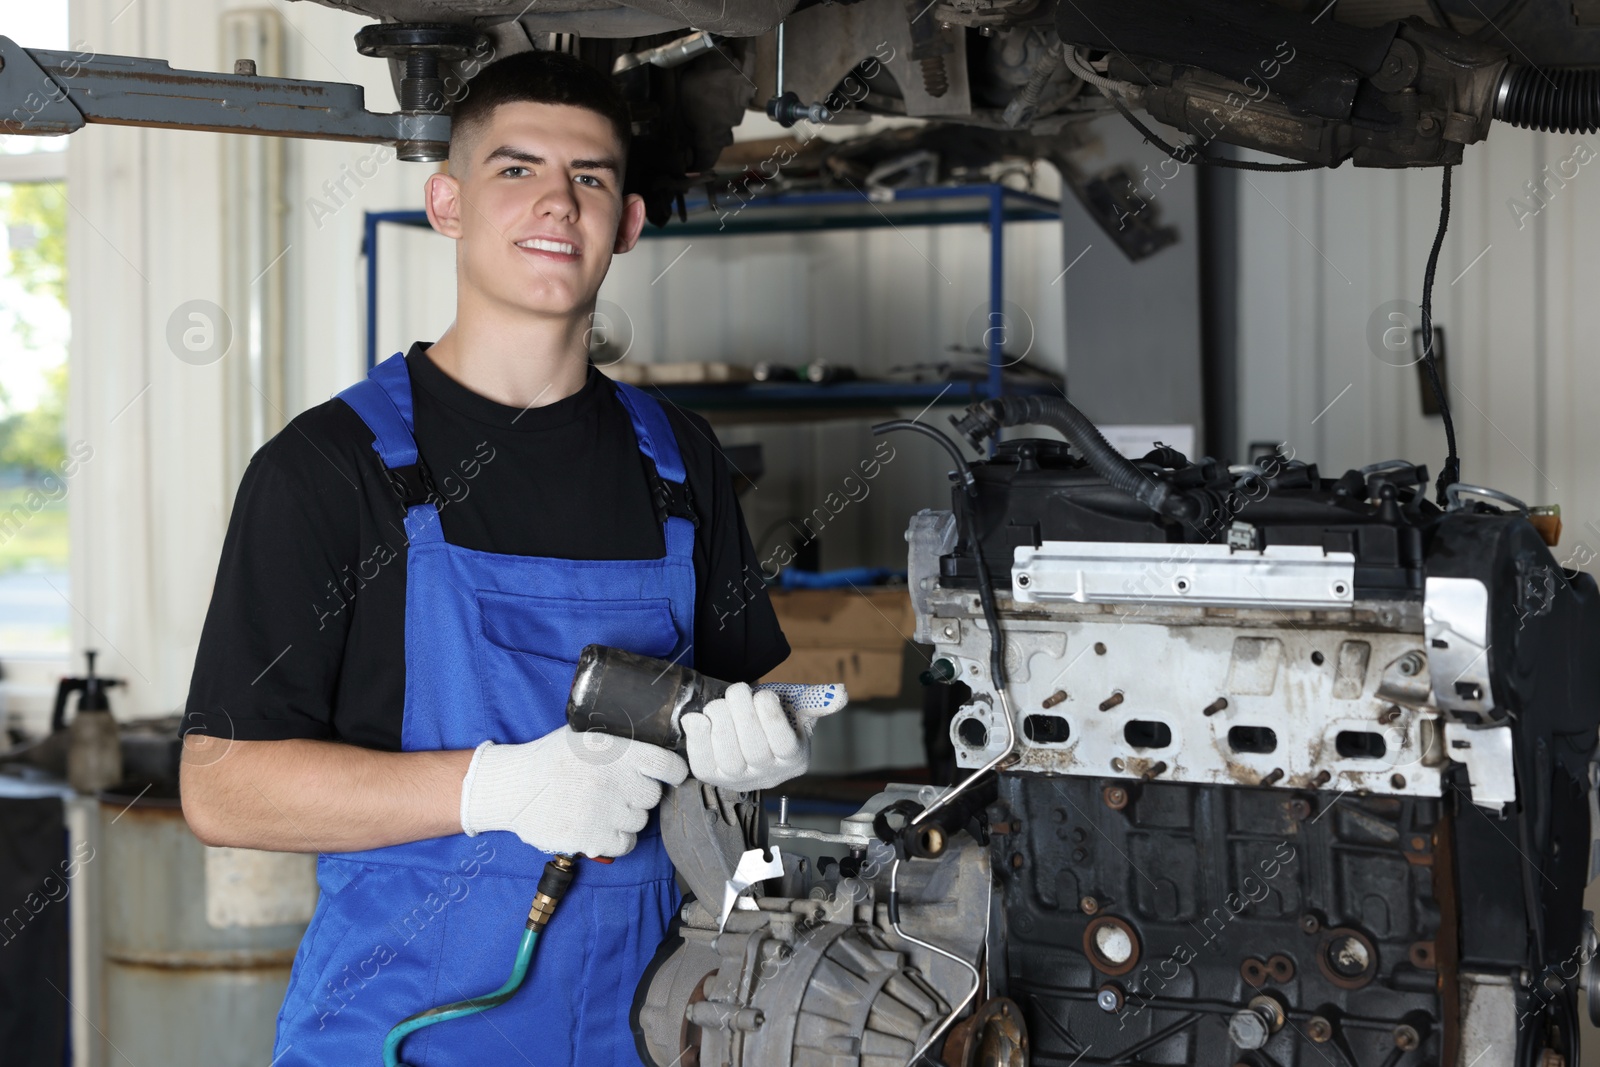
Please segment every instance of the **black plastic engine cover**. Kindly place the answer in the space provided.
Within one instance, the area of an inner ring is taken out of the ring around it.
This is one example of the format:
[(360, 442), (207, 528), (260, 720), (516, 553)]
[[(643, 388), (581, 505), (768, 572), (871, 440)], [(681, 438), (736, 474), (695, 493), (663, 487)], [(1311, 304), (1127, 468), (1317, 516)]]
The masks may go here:
[[(1147, 456), (1147, 468), (1181, 488), (1204, 490), (1210, 506), (1206, 515), (1192, 523), (1165, 519), (1109, 484), (1058, 441), (1019, 438), (1002, 443), (994, 459), (972, 465), (977, 494), (971, 502), (980, 549), (991, 574), (1003, 583), (1010, 572), (1016, 546), (1052, 541), (1207, 543), (1225, 541), (1234, 521), (1254, 525), (1262, 547), (1277, 545), (1319, 545), (1328, 550), (1354, 553), (1356, 598), (1416, 599), (1423, 588), (1423, 529), (1438, 512), (1422, 498), (1427, 479), (1426, 467), (1402, 465), (1377, 473), (1350, 472), (1339, 479), (1321, 478), (1316, 466), (1269, 457), (1260, 475), (1243, 478), (1214, 463), (1189, 464), (1178, 452), (1155, 450), (1150, 455), (1178, 465), (1171, 470)], [(976, 587), (976, 571), (965, 542), (940, 561), (942, 584)], [(1382, 485), (1394, 488), (1392, 503), (1371, 503), (1367, 494)], [(958, 484), (952, 494), (965, 494)]]

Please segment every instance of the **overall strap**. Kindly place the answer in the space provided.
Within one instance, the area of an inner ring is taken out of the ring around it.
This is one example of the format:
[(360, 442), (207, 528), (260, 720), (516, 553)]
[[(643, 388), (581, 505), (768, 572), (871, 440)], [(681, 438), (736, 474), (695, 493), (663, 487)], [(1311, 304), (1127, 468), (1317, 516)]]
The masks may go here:
[(403, 353), (398, 352), (373, 368), (366, 378), (342, 390), (337, 396), (352, 408), (374, 434), (373, 448), (378, 454), (406, 513), (408, 532), (415, 541), (441, 539), (433, 482), (421, 460), (414, 437), (413, 404), (408, 367)]
[(656, 399), (628, 383), (614, 382), (617, 394), (629, 416), (642, 453), (645, 457), (658, 519), (663, 523), (668, 556), (692, 557), (694, 531), (700, 522), (694, 509), (676, 436), (661, 405)]
[(353, 408), (375, 435), (373, 446), (383, 460), (385, 467), (390, 469), (417, 464), (418, 454), (414, 438), (412, 397), (407, 366), (403, 353), (396, 353), (370, 370), (367, 377), (336, 395)]

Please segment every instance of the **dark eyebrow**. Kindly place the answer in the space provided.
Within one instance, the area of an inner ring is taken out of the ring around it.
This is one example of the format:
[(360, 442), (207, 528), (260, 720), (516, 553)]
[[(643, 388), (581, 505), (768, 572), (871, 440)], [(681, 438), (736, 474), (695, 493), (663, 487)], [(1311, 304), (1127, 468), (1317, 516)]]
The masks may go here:
[(498, 158), (502, 158), (535, 165), (543, 165), (546, 161), (541, 157), (530, 152), (507, 145), (502, 145), (489, 152), (484, 158), (485, 164)]
[[(497, 159), (503, 159), (541, 167), (547, 162), (544, 158), (525, 150), (502, 144), (484, 157), (485, 164)], [(620, 165), (616, 160), (604, 157), (596, 159), (574, 159), (569, 164), (569, 168), (577, 170), (606, 170), (615, 175), (620, 171)]]

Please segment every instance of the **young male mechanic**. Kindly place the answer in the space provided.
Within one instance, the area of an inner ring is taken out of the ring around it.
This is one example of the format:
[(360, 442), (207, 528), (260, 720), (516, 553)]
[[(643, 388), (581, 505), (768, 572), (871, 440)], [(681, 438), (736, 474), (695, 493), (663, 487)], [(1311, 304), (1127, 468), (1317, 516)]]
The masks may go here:
[[(433, 228), (456, 242), (457, 317), (439, 341), (390, 358), (337, 398), (303, 413), (256, 454), (238, 490), (189, 695), (181, 792), (192, 830), (208, 844), (318, 853), (319, 904), (299, 951), (278, 1023), (274, 1066), (380, 1063), (385, 1033), (408, 1014), (496, 989), (507, 977), (539, 875), (552, 852), (616, 858), (610, 865), (580, 859), (574, 886), (542, 939), (524, 987), (503, 1008), (423, 1029), (406, 1040), (402, 1059), (413, 1065), (638, 1065), (628, 1017), (635, 988), (680, 902), (652, 809), (687, 774), (731, 791), (771, 787), (806, 769), (811, 717), (791, 722), (772, 693), (737, 684), (701, 716), (685, 716), (688, 758), (642, 743), (572, 733), (563, 716), (578, 651), (594, 642), (692, 665), (713, 677), (754, 681), (789, 654), (768, 599), (742, 591), (757, 563), (724, 460), (707, 423), (600, 375), (586, 357), (590, 316), (612, 256), (633, 249), (645, 219), (642, 199), (622, 191), (630, 118), (607, 76), (564, 54), (537, 52), (505, 57), (482, 70), (454, 110), (448, 172), (428, 176), (425, 205)], [(739, 609), (717, 608), (732, 587)]]

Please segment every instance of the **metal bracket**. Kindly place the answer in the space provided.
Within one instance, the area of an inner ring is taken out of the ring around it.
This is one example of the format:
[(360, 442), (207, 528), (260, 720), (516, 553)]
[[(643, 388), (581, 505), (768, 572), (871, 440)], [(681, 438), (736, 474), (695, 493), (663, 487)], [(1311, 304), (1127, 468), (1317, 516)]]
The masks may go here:
[(891, 783), (881, 792), (868, 799), (858, 811), (840, 820), (840, 828), (838, 833), (790, 825), (787, 819), (787, 798), (782, 798), (779, 823), (769, 825), (769, 838), (777, 840), (808, 840), (854, 848), (867, 848), (879, 840), (873, 830), (874, 816), (898, 800), (912, 800), (925, 806), (929, 805), (947, 790), (943, 787)]
[(754, 902), (746, 894), (751, 887), (772, 878), (781, 878), (784, 873), (782, 858), (778, 847), (774, 845), (764, 854), (762, 849), (747, 850), (740, 857), (733, 875), (726, 881), (719, 921), (719, 933), (726, 928), (728, 919), (737, 905), (743, 910), (757, 910)]
[(1488, 658), (1488, 590), (1480, 580), (1468, 578), (1428, 577), (1425, 586), (1424, 617), (1434, 701), (1442, 709), (1453, 712), (1469, 712), (1486, 715), (1494, 710), (1495, 704), (1490, 682)]
[(1012, 573), (1012, 595), (1018, 603), (1048, 602), (1186, 604), (1221, 606), (1333, 609), (1349, 609), (1354, 601), (1354, 555), (1342, 552), (1326, 552), (1317, 546), (1270, 546), (1260, 551), (1240, 551), (1223, 544), (1128, 544), (1109, 542), (1047, 541), (1037, 547), (1017, 546)]
[(1474, 729), (1462, 723), (1445, 723), (1446, 752), (1452, 760), (1466, 764), (1471, 783), (1472, 802), (1476, 805), (1499, 813), (1505, 805), (1514, 802), (1516, 797), (1512, 734), (1509, 726)]
[(88, 122), (387, 144), (394, 145), (401, 160), (430, 161), (445, 158), (451, 121), (446, 113), (375, 113), (365, 110), (363, 87), (351, 84), (172, 69), (167, 61), (127, 56), (100, 56), (77, 52), (24, 49), (9, 38), (0, 37), (0, 133), (19, 135), (57, 135), (75, 132)]

